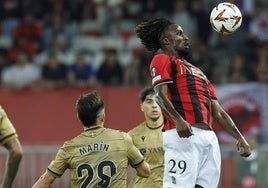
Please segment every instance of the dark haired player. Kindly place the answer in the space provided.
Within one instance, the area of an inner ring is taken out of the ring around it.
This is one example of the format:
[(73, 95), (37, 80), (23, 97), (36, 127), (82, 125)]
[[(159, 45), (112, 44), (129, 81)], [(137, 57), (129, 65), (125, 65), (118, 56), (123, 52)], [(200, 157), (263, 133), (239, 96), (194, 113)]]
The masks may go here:
[(168, 118), (174, 121), (173, 126), (164, 126), (163, 140), (165, 155), (165, 165), (163, 187), (175, 187), (216, 188), (219, 183), (221, 159), (218, 140), (213, 130), (212, 119), (216, 120), (220, 126), (237, 140), (237, 149), (241, 156), (248, 157), (251, 153), (249, 145), (240, 132), (228, 114), (222, 108), (218, 102), (216, 93), (214, 87), (200, 69), (194, 66), (185, 59), (189, 47), (188, 38), (184, 33), (182, 27), (166, 19), (160, 18), (142, 22), (136, 26), (135, 30), (137, 35), (148, 50), (153, 51), (155, 55), (151, 62), (150, 69), (152, 81), (158, 102)]
[(164, 125), (164, 120), (160, 106), (157, 104), (155, 95), (153, 87), (146, 87), (141, 91), (139, 95), (140, 102), (140, 109), (144, 114), (145, 120), (141, 123), (132, 129), (127, 133), (132, 137), (134, 145), (140, 150), (144, 157), (145, 161), (149, 163), (151, 170), (151, 175), (147, 178), (143, 178), (136, 175), (134, 177), (130, 183), (129, 188), (147, 188), (145, 187), (162, 188), (163, 186), (164, 157), (163, 140), (162, 133), (162, 129)]
[(150, 175), (150, 169), (148, 163), (144, 161), (143, 157), (137, 148), (133, 144), (131, 137), (126, 133), (111, 129), (104, 128), (105, 114), (105, 109), (104, 102), (100, 96), (95, 92), (93, 92), (86, 94), (80, 96), (77, 101), (76, 106), (78, 117), (84, 128), (84, 132), (72, 139), (64, 143), (64, 144), (59, 150), (54, 160), (51, 162), (46, 171), (33, 186), (35, 188), (49, 188), (56, 178), (61, 176), (65, 171), (66, 169), (70, 169), (70, 187), (76, 188), (79, 187), (97, 187), (101, 188), (112, 187), (127, 187), (127, 168), (129, 164), (136, 169), (138, 176), (147, 177)]

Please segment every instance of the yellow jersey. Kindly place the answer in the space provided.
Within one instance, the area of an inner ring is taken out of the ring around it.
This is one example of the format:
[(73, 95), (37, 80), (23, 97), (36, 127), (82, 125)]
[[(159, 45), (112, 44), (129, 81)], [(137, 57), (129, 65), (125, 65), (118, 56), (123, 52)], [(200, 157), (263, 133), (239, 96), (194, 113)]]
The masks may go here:
[(158, 188), (162, 188), (163, 177), (164, 169), (164, 154), (163, 143), (162, 130), (162, 126), (161, 126), (157, 128), (151, 128), (147, 126), (146, 122), (144, 122), (139, 125), (128, 132), (129, 134), (132, 138), (134, 144), (140, 151), (144, 157), (144, 160), (150, 165), (151, 171), (151, 175), (147, 178), (143, 178), (136, 175), (134, 177), (130, 183), (128, 187), (131, 188), (142, 188), (149, 187)]
[(70, 169), (70, 177), (71, 179), (70, 186), (74, 188), (108, 188), (122, 188), (127, 187), (127, 170), (128, 164), (134, 166), (140, 164), (144, 159), (140, 152), (133, 144), (131, 137), (126, 133), (120, 131), (102, 127), (96, 127), (88, 129), (71, 140), (65, 142), (63, 146), (59, 150), (55, 158), (48, 167), (48, 171), (52, 173), (55, 177), (60, 176), (64, 173), (66, 169)]

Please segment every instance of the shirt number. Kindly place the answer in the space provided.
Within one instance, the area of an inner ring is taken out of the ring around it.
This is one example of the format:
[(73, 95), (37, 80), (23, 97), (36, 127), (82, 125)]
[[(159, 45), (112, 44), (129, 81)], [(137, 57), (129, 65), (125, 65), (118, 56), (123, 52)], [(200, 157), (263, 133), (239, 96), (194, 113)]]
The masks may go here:
[(185, 161), (184, 160), (176, 161), (174, 159), (170, 159), (168, 163), (170, 164), (171, 162), (171, 168), (169, 170), (170, 173), (174, 173), (174, 174), (178, 172), (180, 174), (184, 173), (186, 169), (187, 165)]
[[(111, 182), (111, 178), (115, 173), (116, 175), (116, 165), (111, 161), (101, 161), (97, 166), (97, 176), (98, 176), (100, 180), (97, 187), (100, 188), (104, 188), (108, 187)], [(78, 166), (77, 171), (77, 177), (80, 179), (84, 179), (80, 187), (81, 188), (87, 188), (87, 187), (90, 183), (92, 180), (94, 176), (94, 171), (91, 165), (86, 163)], [(107, 173), (107, 168), (109, 168), (110, 175), (106, 175), (104, 172), (104, 168)], [(86, 177), (83, 175), (86, 174)]]

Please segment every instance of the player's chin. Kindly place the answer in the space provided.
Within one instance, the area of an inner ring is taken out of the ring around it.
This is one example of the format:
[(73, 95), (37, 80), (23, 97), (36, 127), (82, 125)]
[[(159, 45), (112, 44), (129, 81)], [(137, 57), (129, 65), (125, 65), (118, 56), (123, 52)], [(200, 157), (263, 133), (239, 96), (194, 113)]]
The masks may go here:
[(151, 119), (158, 119), (160, 116), (160, 114), (151, 114)]
[(180, 56), (187, 57), (189, 54), (189, 48), (184, 48), (182, 49), (181, 49), (178, 51)]

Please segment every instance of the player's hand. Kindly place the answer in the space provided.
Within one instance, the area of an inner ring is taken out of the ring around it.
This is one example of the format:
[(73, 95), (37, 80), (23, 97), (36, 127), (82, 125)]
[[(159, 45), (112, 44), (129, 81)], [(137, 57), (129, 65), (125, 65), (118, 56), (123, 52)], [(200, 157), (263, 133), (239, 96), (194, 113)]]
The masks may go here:
[(237, 145), (236, 143), (237, 147), (237, 151), (241, 156), (246, 157), (250, 156), (251, 154), (251, 150), (249, 145), (246, 140), (242, 137), (243, 138), (239, 138), (237, 141)]
[(187, 138), (193, 135), (193, 130), (192, 132), (191, 126), (188, 122), (184, 121), (185, 122), (179, 123), (177, 121), (176, 125), (176, 129), (179, 136), (183, 138)]

